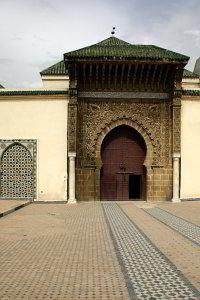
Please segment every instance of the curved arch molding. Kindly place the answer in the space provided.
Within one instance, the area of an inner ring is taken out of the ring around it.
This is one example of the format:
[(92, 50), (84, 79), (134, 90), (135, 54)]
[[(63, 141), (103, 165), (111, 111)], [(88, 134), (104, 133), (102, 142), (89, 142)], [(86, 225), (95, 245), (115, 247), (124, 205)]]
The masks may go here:
[(101, 159), (101, 153), (100, 155), (101, 150), (101, 146), (104, 139), (107, 134), (113, 129), (117, 127), (122, 125), (126, 125), (136, 130), (141, 135), (145, 142), (147, 148), (147, 152), (146, 157), (144, 162), (144, 166), (148, 167), (152, 166), (154, 153), (156, 153), (156, 149), (154, 144), (147, 132), (143, 127), (139, 125), (135, 122), (129, 119), (127, 119), (121, 118), (123, 119), (118, 119), (105, 127), (99, 135), (96, 143), (95, 148), (96, 165), (100, 167), (101, 167), (102, 164)]

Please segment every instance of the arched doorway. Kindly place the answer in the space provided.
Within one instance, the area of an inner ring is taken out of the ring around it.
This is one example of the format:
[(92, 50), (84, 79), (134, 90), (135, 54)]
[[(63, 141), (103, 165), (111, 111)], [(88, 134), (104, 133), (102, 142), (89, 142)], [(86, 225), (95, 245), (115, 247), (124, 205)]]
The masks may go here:
[(146, 145), (141, 135), (137, 131), (130, 127), (125, 125), (121, 125), (110, 131), (102, 142), (101, 151), (102, 168), (101, 169), (101, 200), (129, 200), (134, 199), (136, 200), (145, 198), (145, 189), (146, 183), (145, 168), (143, 165), (146, 155)]
[(1, 157), (0, 166), (1, 164), (0, 187), (0, 197), (4, 199), (33, 199), (33, 160), (31, 154), (27, 148), (19, 143), (14, 143), (6, 148)]

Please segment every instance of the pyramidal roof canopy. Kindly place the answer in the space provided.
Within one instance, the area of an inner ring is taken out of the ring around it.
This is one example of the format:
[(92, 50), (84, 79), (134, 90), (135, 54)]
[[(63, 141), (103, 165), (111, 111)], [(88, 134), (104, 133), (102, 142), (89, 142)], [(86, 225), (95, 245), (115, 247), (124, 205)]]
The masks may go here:
[(89, 58), (96, 59), (100, 58), (114, 59), (141, 60), (149, 60), (170, 61), (187, 62), (189, 59), (189, 57), (169, 50), (152, 45), (134, 45), (126, 42), (115, 37), (111, 37), (96, 44), (86, 47), (73, 51), (64, 54), (65, 61), (84, 58)]

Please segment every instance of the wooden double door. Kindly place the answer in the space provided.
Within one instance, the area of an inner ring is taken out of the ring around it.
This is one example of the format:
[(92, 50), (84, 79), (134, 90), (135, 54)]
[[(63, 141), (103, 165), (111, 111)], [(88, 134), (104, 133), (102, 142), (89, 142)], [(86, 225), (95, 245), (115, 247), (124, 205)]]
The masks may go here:
[(145, 174), (143, 165), (146, 154), (146, 146), (144, 141), (140, 134), (135, 130), (126, 125), (122, 125), (112, 130), (105, 138), (102, 144), (101, 151), (102, 166), (101, 173), (101, 200), (121, 200), (140, 199), (144, 197), (145, 189)]

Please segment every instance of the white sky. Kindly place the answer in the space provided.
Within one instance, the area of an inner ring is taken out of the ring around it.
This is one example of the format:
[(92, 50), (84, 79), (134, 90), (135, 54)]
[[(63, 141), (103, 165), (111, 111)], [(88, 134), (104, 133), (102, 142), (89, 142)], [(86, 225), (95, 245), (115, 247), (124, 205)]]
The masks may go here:
[(62, 60), (64, 53), (93, 44), (109, 37), (113, 26), (117, 27), (115, 36), (128, 42), (138, 44), (152, 44), (190, 56), (190, 61), (187, 67), (189, 70), (193, 70), (196, 59), (200, 56), (200, 0), (69, 0), (0, 0), (0, 84), (7, 88), (30, 87), (37, 87), (41, 85), (41, 81), (39, 72), (57, 62)]

